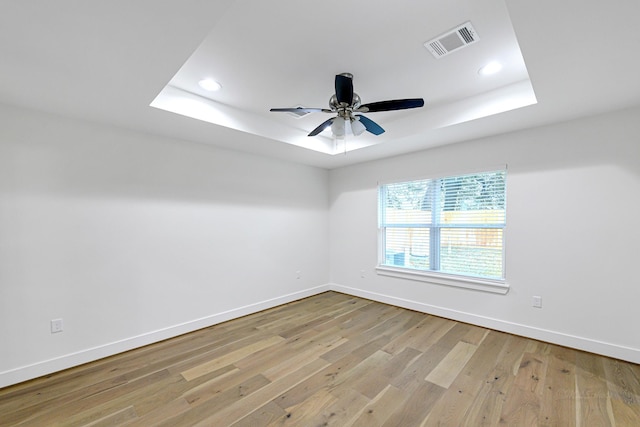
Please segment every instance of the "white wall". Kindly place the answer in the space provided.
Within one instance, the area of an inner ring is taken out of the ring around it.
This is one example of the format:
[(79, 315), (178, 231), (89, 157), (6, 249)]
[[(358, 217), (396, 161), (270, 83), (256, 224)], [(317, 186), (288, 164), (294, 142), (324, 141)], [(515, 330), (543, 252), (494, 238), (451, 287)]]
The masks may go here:
[[(637, 274), (640, 251), (640, 140), (640, 108), (458, 144), (335, 170), (330, 173), (330, 250), (331, 280), (335, 289), (435, 314), (604, 354), (640, 363), (640, 334), (638, 330), (638, 303), (640, 299), (640, 282)], [(374, 268), (377, 262), (377, 182), (399, 180), (435, 174), (445, 175), (508, 164), (507, 187), (506, 275), (510, 290), (506, 296), (376, 275)], [(543, 296), (543, 309), (532, 308), (533, 295)]]
[[(4, 106), (0, 108), (0, 387), (318, 292), (328, 284), (328, 171), (97, 125)], [(50, 319), (64, 319), (64, 332), (50, 334)]]
[[(0, 387), (282, 303), (330, 288), (377, 300), (634, 361), (640, 364), (640, 336), (637, 332), (637, 307), (640, 290), (635, 272), (640, 241), (640, 228), (634, 225), (640, 211), (640, 109), (636, 109), (454, 145), (331, 171), (326, 171), (180, 141), (171, 140), (0, 105)], [(511, 288), (506, 296), (376, 275), (377, 249), (377, 180), (399, 180), (427, 175), (456, 173), (508, 164), (507, 280)], [(50, 334), (49, 320), (63, 317), (65, 329), (61, 334)], [(543, 296), (543, 309), (531, 308), (532, 295)]]

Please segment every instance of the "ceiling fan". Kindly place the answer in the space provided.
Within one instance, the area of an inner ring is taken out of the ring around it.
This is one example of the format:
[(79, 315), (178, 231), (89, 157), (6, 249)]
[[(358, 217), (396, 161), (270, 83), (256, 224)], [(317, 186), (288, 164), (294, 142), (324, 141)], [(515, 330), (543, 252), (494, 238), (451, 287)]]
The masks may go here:
[(424, 100), (420, 98), (391, 100), (375, 102), (367, 104), (361, 104), (361, 99), (353, 90), (353, 75), (349, 73), (343, 73), (335, 76), (335, 93), (329, 100), (329, 109), (297, 107), (293, 108), (271, 108), (270, 112), (311, 113), (316, 112), (333, 113), (338, 115), (325, 121), (308, 134), (308, 136), (316, 136), (330, 126), (333, 134), (338, 137), (346, 135), (346, 123), (350, 124), (351, 130), (354, 135), (361, 135), (365, 130), (375, 135), (381, 135), (385, 130), (375, 122), (359, 113), (377, 112), (418, 108), (424, 106)]

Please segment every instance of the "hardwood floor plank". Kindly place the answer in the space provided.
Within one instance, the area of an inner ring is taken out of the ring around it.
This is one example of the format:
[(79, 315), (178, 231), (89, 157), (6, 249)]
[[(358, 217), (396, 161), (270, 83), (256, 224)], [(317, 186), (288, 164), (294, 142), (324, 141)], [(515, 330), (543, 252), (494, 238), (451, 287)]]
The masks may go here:
[[(129, 421), (137, 418), (137, 414), (133, 406), (130, 406), (123, 409), (117, 411), (93, 422), (86, 424), (82, 423), (87, 427), (107, 427), (117, 425), (121, 425)], [(65, 424), (69, 421), (65, 420)]]
[(315, 326), (313, 329), (319, 332), (336, 327), (341, 328), (349, 324), (350, 320), (359, 313), (366, 307), (372, 304), (371, 301), (359, 299), (349, 299), (342, 305), (336, 305), (335, 307), (327, 308), (324, 313), (334, 318), (333, 319), (320, 325)]
[(284, 341), (284, 338), (277, 336), (273, 336), (268, 338), (234, 351), (182, 372), (181, 375), (188, 381), (190, 381), (201, 376), (231, 364), (257, 351), (271, 347)]
[(440, 362), (424, 379), (447, 389), (456, 378), (477, 349), (478, 346), (461, 341), (460, 340), (453, 348)]
[(207, 346), (193, 353), (189, 352), (187, 357), (174, 361), (171, 365), (169, 369), (172, 374), (180, 374), (184, 371), (194, 368), (214, 359), (226, 355), (232, 351), (238, 350), (262, 340), (266, 337), (270, 337), (274, 334), (263, 333), (255, 328), (248, 328), (243, 330), (236, 336), (231, 335), (221, 342), (217, 343), (212, 346)]
[(333, 292), (328, 292), (200, 330), (199, 331), (0, 390), (0, 427), (9, 426), (185, 426), (204, 425), (245, 427), (280, 426), (400, 426), (404, 427), (528, 425), (553, 426), (640, 426), (640, 365), (633, 364)]
[(541, 400), (540, 423), (541, 426), (570, 426), (575, 425), (576, 421), (575, 365), (575, 351), (560, 347), (555, 347), (549, 355), (546, 378), (544, 386), (545, 388), (543, 396)]
[(445, 389), (432, 383), (425, 381), (421, 381), (419, 385), (410, 393), (408, 397), (391, 415), (382, 426), (384, 427), (399, 426), (420, 426), (427, 416), (432, 408), (445, 392)]
[(389, 382), (410, 363), (418, 357), (421, 353), (414, 349), (408, 348), (405, 351), (394, 356), (390, 355), (386, 357), (386, 362), (374, 370), (368, 372), (359, 378), (354, 379), (351, 383), (350, 387), (371, 399), (373, 399), (388, 386)]
[(350, 383), (349, 386), (350, 387), (359, 393), (371, 399), (375, 398), (380, 392), (386, 388), (389, 383), (389, 378), (379, 374), (380, 367), (376, 366), (375, 368), (358, 378), (354, 378)]
[(232, 403), (196, 424), (195, 427), (200, 427), (221, 425), (230, 425), (238, 421), (244, 417), (252, 413), (254, 408), (263, 406), (274, 400), (283, 393), (322, 370), (329, 364), (321, 359), (316, 359), (293, 372), (283, 377), (266, 385), (255, 392)]
[(230, 427), (247, 427), (266, 426), (285, 418), (288, 413), (275, 403), (272, 401), (255, 410), (245, 417), (230, 425)]
[(640, 366), (617, 360), (605, 358), (603, 361), (605, 373), (607, 381), (614, 419), (617, 425), (632, 425), (633, 422), (640, 419)]
[(541, 424), (539, 420), (541, 405), (541, 399), (543, 392), (545, 376), (547, 368), (547, 362), (546, 358), (540, 355), (531, 353), (525, 353), (522, 358), (520, 365), (509, 394), (510, 398), (505, 403), (503, 407), (500, 420), (508, 425), (536, 426)]
[(484, 328), (472, 325), (468, 325), (470, 326), (470, 330), (461, 338), (461, 342), (472, 344), (478, 347), (486, 337), (490, 331)]
[(421, 351), (425, 351), (436, 342), (442, 338), (452, 328), (457, 324), (457, 322), (432, 316), (428, 316), (410, 329), (399, 335), (386, 346), (384, 350), (394, 354), (408, 347), (414, 348)]
[(204, 401), (198, 401), (197, 405), (191, 404), (189, 410), (181, 413), (176, 416), (171, 416), (159, 423), (158, 426), (166, 427), (185, 426), (192, 426), (221, 411), (227, 407), (259, 390), (270, 383), (267, 379), (260, 375), (256, 375), (243, 382), (218, 393), (215, 397)]
[(285, 411), (285, 416), (280, 419), (268, 424), (269, 427), (278, 426), (304, 426), (309, 425), (310, 420), (317, 415), (320, 411), (334, 403), (338, 399), (325, 389), (319, 389), (307, 399)]
[(198, 385), (194, 385), (185, 391), (181, 396), (187, 403), (194, 406), (213, 398), (226, 389), (244, 381), (258, 374), (252, 371), (244, 372), (233, 365), (228, 365), (209, 374), (209, 380), (205, 381)]
[(456, 323), (450, 330), (433, 344), (440, 346), (444, 348), (451, 349), (471, 333), (473, 332), (472, 325), (465, 324), (461, 323)]
[(516, 373), (528, 342), (525, 338), (498, 333), (505, 339), (505, 343), (496, 360), (496, 365), (490, 372), (487, 379), (483, 384), (469, 410), (463, 424), (465, 426), (471, 427), (486, 426), (495, 426), (501, 424), (501, 416), (504, 404), (509, 400), (509, 393), (514, 382)]
[[(373, 340), (386, 340), (385, 345), (391, 340), (390, 336), (384, 333), (396, 330), (402, 319), (397, 319), (397, 317), (402, 317), (402, 313), (395, 310), (384, 310), (384, 312), (378, 315), (375, 313), (367, 313), (356, 318), (361, 324), (356, 326), (351, 326), (347, 329), (341, 329), (341, 335), (350, 340), (321, 356), (326, 360), (333, 362), (338, 360), (346, 355), (351, 353), (366, 346)], [(371, 327), (372, 324), (376, 324), (375, 328)]]
[(315, 343), (304, 349), (300, 349), (297, 353), (289, 356), (280, 363), (272, 367), (266, 368), (264, 371), (264, 375), (269, 379), (274, 380), (281, 377), (291, 370), (303, 363), (313, 358), (318, 358), (320, 357), (333, 348), (343, 344), (347, 340), (343, 338), (335, 337), (336, 341), (328, 343)]
[[(47, 407), (59, 407), (65, 403), (113, 389), (147, 375), (164, 369), (170, 359), (164, 358), (162, 362), (154, 362), (157, 358), (154, 352), (145, 347), (136, 351), (122, 354), (118, 358), (121, 362), (117, 363), (110, 359), (106, 359), (28, 382), (34, 389), (27, 394), (20, 393), (21, 398), (14, 394), (9, 394), (0, 400), (0, 412), (11, 412), (11, 402), (18, 402), (25, 412), (35, 412)], [(157, 344), (159, 353), (174, 347), (163, 342)], [(5, 406), (4, 402), (9, 402)]]
[(314, 426), (332, 426), (341, 427), (348, 424), (360, 411), (369, 401), (369, 400), (356, 391), (351, 389), (346, 389), (339, 393), (330, 392), (336, 399), (330, 404), (323, 407), (312, 417), (305, 421), (305, 425)]
[[(422, 355), (422, 352), (410, 347), (406, 347), (403, 351), (394, 355), (393, 358), (380, 369), (379, 375), (389, 380), (396, 378), (400, 374), (419, 357)], [(386, 347), (381, 350), (385, 351)]]
[(184, 349), (190, 349), (196, 353), (201, 351), (202, 341), (206, 341), (207, 345), (217, 347), (220, 340), (225, 339), (224, 327), (215, 328), (216, 333), (212, 336), (207, 336), (215, 329), (209, 328), (205, 329), (121, 354), (116, 358), (108, 358), (96, 361), (88, 364), (49, 375), (21, 384), (0, 391), (0, 411), (9, 410), (3, 403), (20, 402), (22, 406), (28, 406), (30, 400), (36, 405), (40, 405), (50, 398), (48, 405), (55, 405), (60, 398), (65, 398), (86, 386), (94, 389), (93, 391), (87, 390), (82, 393), (97, 392), (100, 387), (111, 388), (117, 385), (165, 368), (172, 358), (183, 360), (190, 355)]
[(362, 375), (370, 369), (388, 360), (389, 354), (379, 351), (365, 358), (351, 354), (331, 364), (317, 374), (300, 384), (290, 390), (288, 390), (276, 399), (277, 403), (284, 409), (288, 409), (300, 403), (306, 398), (312, 395), (320, 389), (327, 390), (330, 392), (336, 389), (345, 382), (352, 381)]
[(51, 406), (29, 415), (24, 420), (33, 425), (51, 425), (85, 412), (104, 405), (109, 406), (112, 401), (120, 397), (154, 384), (169, 377), (168, 371), (163, 370), (134, 381), (129, 382), (120, 386), (112, 388), (100, 393), (80, 397), (76, 400), (70, 401), (64, 404)]
[(577, 425), (585, 426), (598, 425), (612, 425), (615, 423), (610, 412), (609, 392), (607, 387), (602, 358), (585, 352), (579, 352), (576, 356), (576, 384), (577, 406)]
[(425, 352), (415, 360), (401, 373), (396, 378), (392, 379), (390, 383), (395, 386), (402, 389), (414, 389), (421, 385), (424, 380), (449, 353), (457, 343), (470, 329), (467, 325), (456, 324), (433, 345), (428, 348)]
[(183, 398), (177, 398), (164, 405), (155, 406), (151, 411), (142, 416), (140, 416), (127, 422), (122, 423), (122, 426), (131, 427), (142, 427), (155, 426), (171, 418), (175, 417), (184, 413), (191, 409), (191, 407)]
[(605, 375), (610, 387), (613, 387), (615, 397), (630, 403), (640, 403), (640, 366), (619, 360), (608, 358), (603, 358), (602, 361), (604, 365)]
[(465, 366), (462, 373), (479, 383), (485, 382), (493, 380), (490, 376), (491, 371), (495, 368), (498, 363), (500, 355), (505, 347), (507, 340), (507, 335), (499, 332), (487, 330), (487, 333), (481, 343), (479, 343), (476, 351), (470, 360)]
[[(64, 406), (82, 398), (88, 395), (96, 394), (127, 383), (127, 381), (122, 375), (114, 378), (101, 381), (96, 384), (91, 384), (84, 386), (84, 381), (78, 381), (77, 390), (70, 390), (65, 386), (59, 394), (54, 391), (58, 388), (53, 384), (50, 389), (36, 384), (35, 391), (25, 396), (21, 394), (1, 398), (0, 403), (4, 402), (1, 406), (0, 411), (3, 415), (0, 425), (4, 422), (8, 425), (28, 418), (51, 409)], [(42, 393), (42, 398), (38, 400), (38, 393)], [(71, 378), (69, 384), (76, 383)]]
[(300, 404), (306, 399), (313, 395), (320, 390), (329, 390), (334, 387), (336, 382), (341, 380), (341, 373), (346, 372), (361, 362), (361, 359), (352, 355), (348, 355), (336, 362), (332, 363), (324, 369), (276, 398), (276, 403), (286, 410)]
[(425, 426), (462, 426), (467, 416), (470, 408), (484, 384), (488, 384), (493, 380), (490, 376), (497, 362), (497, 359), (505, 344), (505, 338), (501, 334), (487, 331), (486, 339), (482, 339), (483, 345), (479, 346), (469, 361), (447, 390), (443, 396), (436, 404), (423, 424)]
[(467, 375), (459, 375), (456, 380), (444, 393), (441, 399), (436, 403), (426, 419), (423, 421), (422, 426), (447, 426), (456, 427), (462, 425), (467, 413), (468, 409), (473, 402), (477, 392), (481, 387), (482, 383)]
[(315, 317), (305, 319), (304, 323), (298, 320), (292, 327), (283, 331), (276, 326), (275, 331), (277, 331), (278, 335), (286, 339), (291, 338), (309, 331), (313, 327), (321, 325), (333, 319), (329, 316)]
[(363, 427), (380, 426), (384, 424), (391, 415), (397, 408), (400, 403), (406, 401), (408, 397), (407, 393), (391, 385), (387, 385), (375, 398), (371, 400), (369, 404), (365, 406), (351, 424), (345, 424), (345, 427), (351, 426), (356, 427)]
[(341, 381), (335, 383), (333, 388), (329, 392), (333, 394), (340, 393), (345, 389), (353, 390), (366, 397), (370, 400), (369, 396), (376, 392), (363, 387), (367, 382), (368, 378), (378, 377), (378, 372), (381, 367), (391, 359), (391, 355), (383, 351), (378, 350), (353, 368), (342, 377)]
[(420, 386), (426, 377), (451, 350), (438, 346), (433, 346), (413, 360), (404, 370), (396, 375), (390, 380), (390, 384), (398, 388), (411, 392), (419, 386)]

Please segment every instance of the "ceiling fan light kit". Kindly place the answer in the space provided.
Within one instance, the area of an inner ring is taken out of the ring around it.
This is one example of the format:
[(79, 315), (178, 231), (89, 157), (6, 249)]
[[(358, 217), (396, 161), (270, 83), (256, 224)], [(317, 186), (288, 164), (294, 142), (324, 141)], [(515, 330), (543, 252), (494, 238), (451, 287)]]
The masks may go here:
[(271, 108), (271, 112), (285, 112), (297, 114), (316, 112), (332, 113), (337, 115), (327, 120), (310, 132), (307, 136), (316, 136), (330, 126), (334, 137), (342, 137), (346, 135), (348, 127), (352, 134), (357, 136), (367, 131), (375, 135), (384, 134), (384, 129), (372, 120), (358, 113), (362, 113), (399, 110), (417, 108), (424, 106), (423, 98), (404, 99), (381, 101), (362, 105), (360, 96), (353, 91), (353, 75), (349, 73), (343, 73), (335, 76), (335, 93), (329, 100), (329, 109), (296, 107), (297, 108)]
[(351, 128), (352, 132), (355, 136), (359, 136), (360, 135), (366, 131), (366, 127), (362, 124), (358, 118), (355, 118), (351, 123)]
[(331, 130), (334, 136), (339, 137), (341, 137), (345, 135), (346, 131), (346, 125), (345, 120), (341, 117), (336, 117), (333, 121), (331, 125)]

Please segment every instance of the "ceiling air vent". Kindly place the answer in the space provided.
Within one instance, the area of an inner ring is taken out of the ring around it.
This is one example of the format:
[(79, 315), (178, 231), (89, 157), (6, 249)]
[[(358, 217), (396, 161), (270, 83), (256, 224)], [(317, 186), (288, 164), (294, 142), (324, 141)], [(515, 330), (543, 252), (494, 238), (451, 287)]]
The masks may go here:
[(480, 40), (470, 21), (458, 26), (458, 27), (423, 44), (436, 58), (440, 58)]

